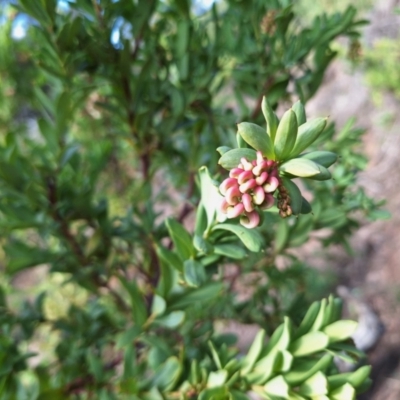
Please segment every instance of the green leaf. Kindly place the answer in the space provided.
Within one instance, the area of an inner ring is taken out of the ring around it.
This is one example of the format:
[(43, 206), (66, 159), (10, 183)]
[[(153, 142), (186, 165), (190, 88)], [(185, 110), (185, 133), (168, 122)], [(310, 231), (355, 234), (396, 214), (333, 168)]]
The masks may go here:
[(192, 243), (192, 238), (183, 226), (178, 222), (172, 218), (168, 218), (165, 222), (166, 225), (177, 252), (182, 261), (186, 260), (190, 258), (195, 255), (195, 251), (194, 247)]
[(324, 333), (329, 336), (329, 340), (332, 344), (332, 342), (343, 341), (351, 337), (351, 336), (355, 331), (358, 325), (358, 323), (354, 321), (348, 320), (339, 320), (325, 327), (323, 330)]
[(223, 385), (226, 381), (228, 376), (228, 372), (225, 370), (218, 370), (220, 371), (210, 372), (210, 373), (207, 380), (207, 386), (211, 388), (215, 387), (219, 387)]
[(329, 342), (329, 337), (325, 334), (321, 332), (310, 332), (301, 337), (294, 342), (290, 345), (289, 350), (295, 357), (300, 357), (318, 352), (324, 350), (328, 346)]
[(210, 349), (210, 353), (211, 351), (212, 358), (215, 364), (218, 369), (222, 369), (222, 365), (221, 358), (212, 341), (208, 341), (208, 346)]
[(333, 360), (333, 356), (329, 354), (325, 354), (322, 358), (314, 360), (309, 360), (295, 359), (290, 371), (284, 375), (286, 381), (292, 386), (300, 384), (313, 375), (318, 371), (324, 371), (332, 365)]
[(204, 266), (199, 262), (193, 259), (189, 259), (184, 262), (184, 278), (188, 285), (192, 287), (197, 287), (202, 285), (207, 279), (207, 277)]
[(320, 165), (319, 164), (320, 173), (319, 173), (308, 178), (308, 179), (320, 181), (328, 180), (332, 178), (332, 176), (329, 170), (326, 168)]
[(207, 231), (215, 221), (216, 215), (219, 220), (224, 220), (225, 217), (219, 209), (223, 196), (219, 192), (218, 188), (210, 176), (209, 172), (207, 168), (203, 166), (199, 170), (200, 179), (201, 197), (201, 203), (204, 208), (206, 212), (207, 218)]
[(347, 383), (342, 386), (336, 389), (329, 394), (329, 398), (332, 400), (355, 400), (356, 392), (354, 388), (348, 383)]
[(249, 148), (249, 146), (239, 133), (238, 131), (236, 134), (236, 140), (238, 148), (245, 148), (245, 149)]
[(294, 337), (295, 339), (300, 337), (301, 336), (302, 336), (310, 331), (316, 319), (320, 309), (320, 302), (316, 301), (312, 303), (302, 321), (299, 327), (295, 332)]
[(317, 118), (307, 122), (299, 127), (297, 134), (297, 138), (293, 147), (291, 150), (290, 155), (292, 157), (296, 156), (306, 149), (308, 147), (315, 141), (325, 128), (327, 122), (327, 118)]
[(182, 19), (178, 21), (177, 28), (177, 39), (175, 43), (175, 48), (177, 56), (177, 57), (181, 57), (186, 53), (189, 41), (190, 36), (189, 33), (189, 28), (190, 28), (188, 19)]
[(327, 168), (329, 167), (336, 162), (338, 157), (335, 153), (327, 151), (312, 151), (314, 152), (305, 153), (298, 156), (299, 158), (303, 158), (308, 159)]
[(256, 252), (260, 252), (264, 245), (263, 237), (261, 236), (259, 232), (253, 229), (248, 229), (242, 226), (231, 224), (220, 224), (213, 227), (213, 231), (218, 230), (224, 230), (229, 231), (235, 234), (243, 243), (250, 251)]
[(231, 400), (249, 400), (249, 397), (243, 393), (236, 390), (230, 390)]
[(153, 298), (151, 310), (151, 313), (154, 315), (160, 315), (164, 313), (166, 309), (166, 303), (165, 299), (160, 296), (156, 294), (155, 294)]
[(274, 243), (275, 253), (279, 254), (280, 253), (284, 250), (288, 241), (289, 237), (289, 227), (287, 222), (286, 219), (281, 219), (278, 221), (278, 225), (276, 229), (275, 239)]
[(208, 388), (201, 391), (199, 395), (198, 400), (224, 400), (228, 398), (229, 394), (228, 389), (224, 386), (220, 387)]
[(289, 395), (289, 386), (285, 380), (282, 375), (279, 375), (274, 378), (265, 384), (263, 388), (265, 392), (269, 395), (276, 396), (285, 399), (287, 399)]
[(312, 208), (309, 202), (303, 197), (302, 198), (301, 210), (300, 213), (303, 214), (308, 214), (312, 212)]
[(88, 364), (89, 368), (89, 371), (94, 377), (97, 382), (101, 382), (103, 375), (103, 367), (101, 358), (100, 358), (93, 354), (93, 350), (89, 348), (86, 352), (86, 360)]
[(185, 318), (185, 313), (182, 311), (173, 311), (167, 314), (156, 318), (153, 322), (155, 325), (170, 329), (175, 329), (180, 325), (182, 324)]
[(278, 126), (275, 139), (274, 145), (275, 155), (277, 160), (279, 161), (287, 159), (291, 152), (296, 141), (298, 125), (296, 116), (292, 109), (289, 109), (283, 116)]
[(261, 353), (262, 349), (264, 346), (265, 334), (265, 330), (261, 329), (257, 334), (248, 352), (244, 358), (243, 360), (243, 364), (242, 373), (245, 375), (252, 370), (253, 367), (257, 361)]
[(307, 396), (314, 397), (324, 395), (328, 393), (328, 383), (327, 379), (324, 374), (320, 371), (319, 371), (313, 375), (309, 378), (301, 385), (299, 390), (300, 394)]
[(311, 331), (317, 331), (321, 330), (324, 326), (324, 324), (326, 321), (326, 313), (327, 303), (328, 305), (327, 299), (322, 299), (320, 303), (320, 308), (317, 316), (310, 330)]
[(252, 371), (246, 374), (246, 379), (252, 384), (260, 385), (264, 384), (278, 371), (283, 362), (283, 356), (281, 351), (273, 351), (268, 354), (259, 360), (255, 365)]
[(227, 146), (221, 146), (216, 149), (217, 151), (221, 156), (227, 152), (231, 150), (232, 150), (232, 148)]
[(294, 176), (301, 177), (305, 178), (314, 176), (320, 173), (320, 167), (314, 162), (310, 160), (300, 158), (296, 158), (288, 161), (279, 166), (279, 170), (286, 173)]
[(147, 311), (143, 295), (138, 288), (137, 283), (133, 280), (129, 281), (121, 276), (119, 278), (123, 286), (129, 294), (131, 302), (131, 310), (133, 319), (136, 325), (142, 326), (147, 319)]
[(157, 245), (156, 250), (157, 254), (163, 262), (172, 268), (180, 272), (184, 271), (183, 270), (183, 263), (175, 253), (161, 246), (162, 245)]
[(293, 104), (292, 109), (296, 115), (297, 120), (298, 124), (299, 127), (305, 123), (306, 123), (306, 115), (304, 106), (299, 100)]
[(240, 164), (242, 157), (245, 157), (248, 161), (252, 161), (256, 159), (256, 151), (252, 149), (247, 149), (241, 148), (239, 149), (233, 149), (227, 152), (222, 155), (218, 162), (222, 167), (228, 170), (235, 168)]
[(247, 254), (246, 250), (236, 244), (225, 243), (223, 244), (218, 244), (214, 246), (214, 253), (220, 255), (225, 256), (232, 259), (236, 259), (240, 260), (246, 258)]
[(34, 247), (29, 246), (21, 241), (19, 241), (15, 240), (10, 241), (3, 246), (8, 260), (6, 264), (6, 271), (10, 274), (14, 274), (27, 268), (42, 264), (51, 263), (58, 259), (61, 256), (46, 249), (42, 249), (38, 246)]
[(276, 115), (272, 109), (270, 105), (265, 96), (264, 95), (262, 102), (262, 111), (266, 121), (267, 125), (267, 133), (270, 137), (271, 138), (271, 142), (274, 143), (277, 129), (279, 122), (279, 121)]
[(178, 294), (174, 296), (171, 300), (168, 305), (168, 310), (176, 310), (183, 309), (195, 304), (202, 304), (203, 308), (208, 302), (211, 302), (221, 295), (221, 292), (223, 288), (223, 284), (219, 282), (213, 282), (202, 286), (196, 289), (191, 289), (183, 293)]
[[(285, 315), (283, 324), (281, 324), (282, 328), (281, 332), (277, 338), (276, 336), (276, 341), (274, 336), (273, 334), (266, 348), (267, 351), (273, 350), (271, 349), (285, 350), (287, 349), (290, 343), (292, 334), (292, 323), (290, 319), (286, 316)], [(277, 332), (278, 330), (280, 328), (277, 328)]]
[(135, 339), (142, 333), (142, 329), (139, 326), (135, 325), (125, 330), (116, 336), (116, 348), (119, 349), (123, 349), (127, 347), (128, 345), (132, 344)]
[(371, 367), (370, 365), (366, 365), (361, 367), (355, 371), (349, 376), (348, 381), (355, 389), (357, 389), (363, 385), (365, 381), (369, 378), (371, 371)]
[(163, 391), (168, 391), (173, 389), (179, 378), (181, 374), (182, 370), (182, 366), (180, 362), (177, 357), (172, 356), (167, 359), (166, 362), (161, 365), (155, 372), (155, 376), (152, 383), (156, 387)]
[(201, 236), (197, 234), (195, 234), (193, 238), (193, 244), (196, 250), (200, 253), (202, 253), (206, 255), (213, 253), (213, 246), (205, 239)]
[(255, 124), (246, 122), (238, 123), (238, 132), (245, 141), (252, 147), (256, 150), (261, 151), (263, 155), (270, 159), (274, 159), (273, 145), (269, 136), (265, 130), (259, 126)]

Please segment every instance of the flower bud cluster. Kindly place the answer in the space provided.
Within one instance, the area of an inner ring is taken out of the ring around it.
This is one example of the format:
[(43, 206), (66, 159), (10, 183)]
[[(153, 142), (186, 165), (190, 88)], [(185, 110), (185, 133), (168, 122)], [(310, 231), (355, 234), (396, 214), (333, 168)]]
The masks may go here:
[(241, 216), (240, 223), (247, 228), (254, 228), (260, 224), (260, 210), (264, 210), (273, 206), (275, 200), (273, 195), (280, 184), (277, 165), (276, 161), (265, 159), (259, 150), (255, 161), (249, 161), (245, 158), (241, 158), (240, 164), (231, 170), (228, 178), (223, 181), (219, 187), (220, 192), (224, 197), (221, 204), (221, 211), (226, 214), (228, 218), (235, 218)]

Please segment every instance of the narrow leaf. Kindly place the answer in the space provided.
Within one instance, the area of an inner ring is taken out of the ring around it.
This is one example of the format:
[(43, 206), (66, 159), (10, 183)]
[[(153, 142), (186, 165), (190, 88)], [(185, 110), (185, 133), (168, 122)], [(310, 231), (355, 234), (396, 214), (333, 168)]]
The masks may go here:
[(279, 160), (283, 160), (287, 159), (291, 152), (296, 141), (298, 125), (296, 116), (293, 110), (289, 109), (283, 116), (278, 126), (277, 130), (274, 144), (276, 159)]
[(256, 150), (261, 151), (263, 155), (270, 159), (274, 159), (273, 146), (271, 139), (264, 129), (259, 126), (255, 124), (246, 122), (241, 122), (243, 123), (238, 124), (238, 132), (245, 141), (247, 143)]
[(280, 171), (294, 176), (301, 177), (305, 178), (314, 176), (320, 173), (320, 167), (314, 162), (310, 160), (300, 158), (296, 158), (288, 161), (282, 164), (279, 168)]
[(249, 161), (256, 160), (256, 151), (251, 149), (239, 148), (241, 149), (233, 149), (224, 153), (221, 157), (218, 162), (222, 167), (228, 170), (235, 168), (239, 165), (241, 158), (244, 157)]
[(220, 224), (213, 227), (213, 230), (226, 230), (231, 232), (235, 234), (243, 243), (249, 250), (254, 252), (258, 252), (263, 248), (264, 242), (262, 237), (259, 232), (253, 229), (248, 229), (242, 226), (231, 224)]
[(299, 154), (303, 151), (315, 141), (325, 128), (327, 122), (327, 118), (317, 118), (307, 122), (299, 127), (296, 140), (293, 148), (290, 153), (291, 157), (297, 156)]

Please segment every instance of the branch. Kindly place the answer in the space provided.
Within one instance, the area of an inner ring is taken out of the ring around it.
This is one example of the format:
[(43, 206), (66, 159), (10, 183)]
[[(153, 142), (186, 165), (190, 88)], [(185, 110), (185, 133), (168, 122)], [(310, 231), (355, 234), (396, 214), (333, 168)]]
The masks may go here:
[(261, 93), (258, 98), (256, 104), (256, 105), (251, 115), (251, 119), (255, 119), (259, 114), (261, 110), (262, 100), (274, 83), (274, 78), (270, 76), (264, 84)]

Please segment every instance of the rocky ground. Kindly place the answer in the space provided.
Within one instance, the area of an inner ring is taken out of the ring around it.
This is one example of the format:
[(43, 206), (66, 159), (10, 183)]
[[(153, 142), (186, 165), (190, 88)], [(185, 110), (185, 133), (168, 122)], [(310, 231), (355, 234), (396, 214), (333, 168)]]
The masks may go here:
[[(384, 326), (384, 333), (368, 355), (373, 367), (374, 385), (368, 394), (363, 395), (362, 400), (400, 400), (400, 213), (396, 212), (400, 209), (400, 115), (400, 101), (389, 93), (384, 94), (382, 103), (378, 108), (372, 101), (371, 90), (366, 84), (362, 69), (354, 71), (348, 63), (342, 60), (334, 63), (329, 70), (322, 88), (309, 104), (308, 111), (310, 115), (330, 115), (340, 128), (351, 117), (356, 117), (356, 126), (366, 128), (363, 145), (370, 160), (367, 169), (360, 175), (359, 184), (366, 188), (369, 195), (379, 199), (385, 198), (387, 202), (385, 207), (392, 215), (390, 220), (365, 223), (352, 239), (355, 256), (349, 257), (341, 253), (336, 254), (336, 264), (342, 284), (350, 289), (350, 305), (361, 302), (376, 312)], [(375, 41), (383, 37), (398, 37), (400, 26), (400, 15), (393, 12), (399, 5), (397, 1), (379, 0), (368, 16), (371, 22), (364, 32), (363, 45), (371, 48)], [(391, 116), (389, 124), (383, 122), (387, 115)]]

